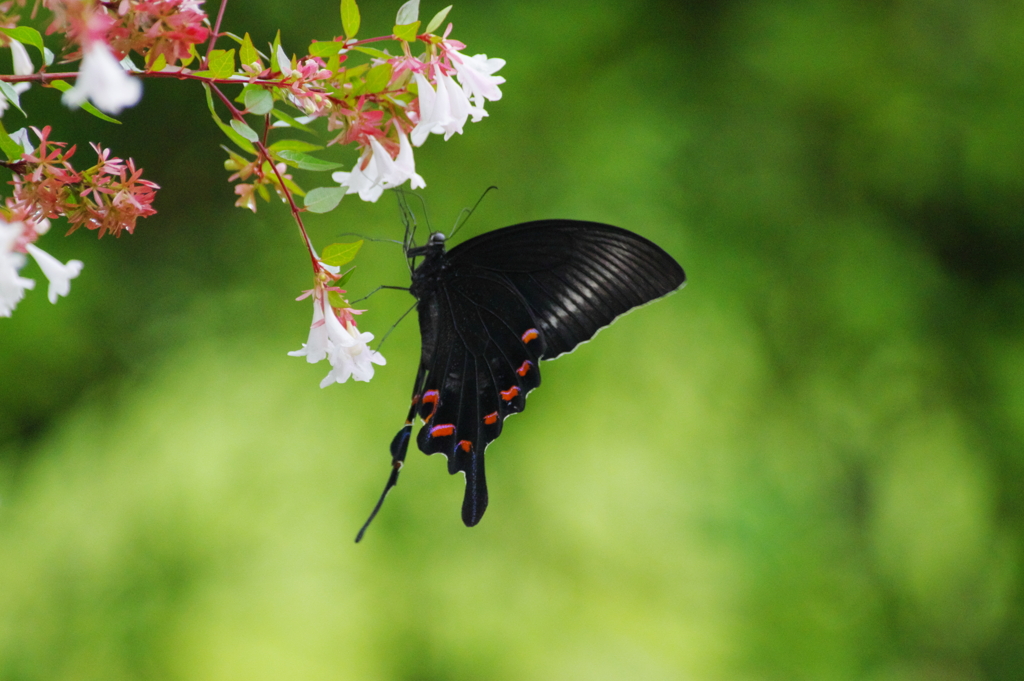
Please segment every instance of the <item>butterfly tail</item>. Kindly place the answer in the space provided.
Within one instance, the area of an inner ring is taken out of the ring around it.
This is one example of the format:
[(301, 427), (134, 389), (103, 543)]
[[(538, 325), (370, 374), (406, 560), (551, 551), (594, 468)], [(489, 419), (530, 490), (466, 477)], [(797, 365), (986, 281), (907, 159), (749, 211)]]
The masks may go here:
[(466, 478), (466, 487), (462, 511), (462, 520), (467, 527), (475, 526), (481, 519), (488, 505), (488, 494), (484, 466), (484, 454), (480, 452), (474, 452), (471, 457), (465, 470)]

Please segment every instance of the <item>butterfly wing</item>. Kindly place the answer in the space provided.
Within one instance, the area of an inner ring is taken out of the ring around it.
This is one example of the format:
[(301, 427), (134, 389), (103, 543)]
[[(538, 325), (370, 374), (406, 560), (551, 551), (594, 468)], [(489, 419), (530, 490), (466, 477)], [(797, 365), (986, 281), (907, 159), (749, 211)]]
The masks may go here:
[(514, 225), (475, 237), (453, 248), (448, 255), (454, 270), (477, 268), (502, 276), (512, 284), (526, 303), (540, 333), (544, 349), (541, 359), (552, 359), (573, 349), (626, 312), (678, 289), (685, 283), (685, 274), (676, 261), (657, 245), (638, 235), (620, 228), (598, 223), (567, 220), (545, 220)]
[(417, 445), (425, 454), (442, 453), (448, 457), (449, 473), (464, 472), (467, 482), (462, 512), (463, 521), (468, 526), (475, 525), (483, 515), (488, 499), (484, 467), (484, 453), (487, 445), (499, 436), (505, 417), (524, 410), (526, 394), (540, 384), (539, 361), (542, 349), (529, 308), (515, 289), (502, 275), (468, 265), (440, 279), (436, 292), (421, 299), (419, 309), (423, 347), (421, 366), (426, 369), (418, 410), (424, 424), (417, 435)]

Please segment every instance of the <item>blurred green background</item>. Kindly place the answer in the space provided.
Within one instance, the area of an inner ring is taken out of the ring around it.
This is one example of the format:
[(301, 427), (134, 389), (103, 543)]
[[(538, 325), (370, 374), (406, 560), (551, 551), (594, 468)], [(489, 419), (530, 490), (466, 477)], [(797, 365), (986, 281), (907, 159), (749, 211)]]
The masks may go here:
[[(468, 51), (506, 58), (504, 98), (488, 107), (491, 117), (446, 143), (433, 136), (416, 156), (434, 226), (446, 230), (489, 184), (497, 184), (459, 238), (520, 221), (565, 216), (618, 224), (654, 239), (682, 263), (691, 280), (683, 291), (625, 318), (573, 355), (545, 365), (543, 386), (487, 453), (492, 506), (480, 526), (468, 531), (458, 519), (463, 485), (439, 460), (412, 452), (402, 480), (361, 546), (351, 542), (388, 474), (388, 443), (404, 417), (418, 354), (418, 329), (407, 319), (382, 349), (389, 362), (371, 383), (317, 388), (328, 368), (286, 356), (306, 338), (311, 306), (292, 299), (309, 286), (308, 263), (287, 212), (276, 201), (253, 215), (235, 208), (217, 133), (197, 85), (147, 80), (143, 102), (116, 127), (59, 108), (55, 93), (34, 88), (22, 100), (57, 139), (100, 142), (135, 160), (162, 186), (156, 215), (121, 240), (47, 236), (43, 248), (87, 263), (69, 298), (52, 307), (37, 289), (0, 326), (0, 680), (509, 679), (848, 679), (932, 681), (1024, 678), (1024, 135), (1024, 3), (993, 0), (618, 2), (517, 1), (457, 3), (450, 16)], [(280, 26), (289, 53), (340, 31), (336, 2), (233, 1), (224, 27), (266, 43)], [(320, 247), (348, 231), (399, 239), (401, 228), (392, 196), (370, 206), (349, 197), (333, 214), (308, 218)], [(398, 246), (373, 242), (363, 249), (351, 292), (408, 281)], [(402, 291), (377, 293), (360, 325), (380, 336), (412, 301)], [(398, 3), (362, 1), (365, 36), (387, 32)], [(305, 187), (327, 182), (326, 176), (301, 175)]]

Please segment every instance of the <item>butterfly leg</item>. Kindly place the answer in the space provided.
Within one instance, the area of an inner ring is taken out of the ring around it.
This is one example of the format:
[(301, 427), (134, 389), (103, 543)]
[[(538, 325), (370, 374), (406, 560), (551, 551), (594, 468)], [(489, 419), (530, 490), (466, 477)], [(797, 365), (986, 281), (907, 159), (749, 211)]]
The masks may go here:
[(368, 527), (380, 509), (389, 491), (396, 486), (400, 471), (404, 464), (411, 435), (412, 423), (419, 405), (419, 392), (426, 370), (421, 366), (416, 377), (411, 407), (405, 424), (395, 436), (390, 446), (390, 450), (392, 457), (392, 468), (384, 489), (379, 499), (367, 520), (359, 531), (355, 540), (357, 544), (361, 541)]

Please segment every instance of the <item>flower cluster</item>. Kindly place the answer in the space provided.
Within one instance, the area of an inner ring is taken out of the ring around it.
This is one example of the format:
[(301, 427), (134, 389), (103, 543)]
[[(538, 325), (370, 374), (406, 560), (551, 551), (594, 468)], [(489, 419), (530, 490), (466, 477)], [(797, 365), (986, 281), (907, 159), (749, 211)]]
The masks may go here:
[(362, 333), (356, 327), (353, 315), (363, 312), (349, 307), (341, 296), (345, 291), (331, 284), (339, 279), (338, 269), (317, 260), (314, 289), (304, 292), (297, 300), (312, 296), (314, 305), (313, 320), (307, 341), (300, 350), (289, 352), (289, 356), (305, 356), (308, 363), (316, 363), (324, 359), (328, 360), (332, 368), (319, 385), (322, 389), (334, 383), (345, 383), (350, 377), (357, 381), (369, 381), (374, 375), (373, 364), (386, 365), (385, 358), (378, 352), (371, 350), (366, 344), (374, 338), (372, 333)]
[[(503, 78), (495, 74), (506, 62), (480, 54), (471, 57), (461, 53), (466, 45), (448, 37), (452, 30), (450, 22), (442, 36), (429, 33), (391, 36), (401, 44), (402, 54), (396, 56), (365, 46), (351, 39), (314, 43), (311, 49), (318, 54), (291, 58), (277, 45), (273, 62), (268, 68), (253, 50), (249, 59), (241, 58), (250, 87), (261, 88), (300, 111), (304, 124), (319, 118), (327, 119), (327, 130), (336, 133), (326, 144), (356, 145), (360, 155), (352, 170), (332, 174), (339, 187), (338, 201), (344, 194), (357, 194), (365, 201), (375, 202), (387, 188), (397, 187), (408, 181), (413, 189), (425, 187), (425, 180), (416, 172), (413, 147), (421, 146), (432, 133), (448, 138), (462, 132), (468, 120), (476, 122), (487, 116), (485, 102), (500, 100)], [(371, 55), (370, 65), (346, 66), (355, 49)], [(236, 190), (241, 197), (236, 204), (256, 210), (250, 187)], [(415, 20), (408, 2), (399, 13), (398, 22)], [(284, 154), (279, 158), (271, 156), (270, 161), (302, 166)], [(412, 47), (417, 44), (425, 45), (424, 53), (414, 56)], [(233, 170), (245, 165), (232, 158)], [(253, 167), (262, 167), (257, 158)], [(242, 54), (248, 52), (243, 42)]]
[(21, 160), (6, 165), (14, 172), (14, 192), (0, 211), (0, 316), (10, 316), (26, 290), (34, 288), (34, 281), (21, 276), (19, 272), (26, 262), (25, 254), (31, 255), (49, 280), (49, 299), (53, 303), (70, 291), (70, 280), (78, 276), (83, 266), (82, 261), (72, 260), (64, 265), (33, 243), (50, 230), (50, 219), (62, 216), (70, 223), (69, 233), (81, 227), (98, 231), (100, 237), (107, 233), (118, 235), (123, 231), (133, 232), (137, 218), (155, 214), (152, 203), (157, 185), (141, 178), (141, 169), (135, 169), (133, 161), (110, 157), (109, 151), (93, 144), (98, 157), (97, 163), (85, 171), (76, 171), (70, 161), (76, 148), (49, 140), (50, 127), (40, 130), (32, 129), (39, 138), (39, 146), (33, 149), (27, 142), (27, 135), (20, 131), (12, 136), (26, 147)]
[(67, 58), (81, 57), (82, 61), (75, 87), (65, 93), (62, 101), (69, 106), (76, 107), (89, 100), (105, 113), (117, 114), (124, 108), (136, 104), (141, 96), (141, 81), (129, 76), (119, 61), (133, 51), (145, 57), (147, 67), (157, 67), (191, 59), (194, 46), (206, 40), (209, 35), (207, 15), (199, 9), (203, 0), (123, 0), (117, 3), (93, 2), (89, 0), (45, 0), (44, 5), (54, 13), (48, 32), (64, 32), (70, 43), (79, 46)]
[[(484, 108), (485, 100), (495, 101), (501, 98), (500, 84), (505, 82), (504, 78), (493, 75), (505, 64), (504, 60), (478, 55), (467, 57), (458, 51), (466, 46), (459, 42), (446, 39), (453, 27), (449, 24), (442, 39), (436, 42), (427, 39), (428, 50), (418, 58), (408, 53), (385, 61), (391, 68), (391, 81), (384, 93), (394, 96), (406, 91), (416, 95), (406, 110), (396, 110), (390, 121), (379, 120), (376, 126), (367, 123), (373, 119), (343, 109), (332, 113), (331, 124), (346, 129), (336, 140), (357, 143), (363, 151), (351, 173), (339, 172), (332, 176), (349, 194), (356, 193), (365, 201), (376, 201), (384, 189), (397, 186), (409, 180), (412, 189), (425, 186), (425, 182), (416, 172), (407, 133), (415, 147), (421, 146), (430, 134), (443, 134), (446, 140), (456, 133), (461, 134), (468, 119), (477, 122), (488, 115)], [(391, 140), (384, 132), (386, 122), (391, 122), (396, 140)]]
[(94, 144), (98, 159), (94, 167), (77, 172), (69, 162), (77, 148), (49, 140), (50, 127), (41, 130), (33, 129), (40, 141), (37, 148), (26, 152), (20, 161), (11, 165), (15, 173), (13, 198), (8, 200), (8, 210), (34, 221), (65, 216), (70, 224), (69, 234), (81, 227), (98, 231), (99, 238), (110, 232), (119, 237), (122, 231), (133, 233), (138, 218), (152, 215), (156, 212), (152, 205), (158, 185), (141, 177), (142, 169), (137, 169), (132, 159), (125, 160), (110, 157), (110, 152)]
[[(441, 10), (421, 29), (418, 0), (408, 0), (399, 8), (391, 35), (356, 39), (361, 22), (356, 0), (340, 0), (343, 34), (311, 43), (307, 53), (289, 57), (277, 37), (266, 50), (258, 50), (248, 33), (220, 32), (226, 0), (222, 0), (212, 27), (201, 0), (40, 0), (36, 5), (50, 11), (47, 34), (63, 34), (65, 40), (55, 57), (63, 63), (81, 60), (76, 73), (57, 73), (53, 67), (55, 56), (38, 30), (23, 24), (12, 11), (25, 5), (25, 0), (0, 0), (0, 27), (14, 29), (12, 36), (0, 32), (0, 46), (12, 49), (14, 75), (0, 75), (0, 117), (7, 108), (21, 108), (19, 97), (34, 81), (63, 93), (63, 102), (106, 120), (140, 101), (144, 77), (168, 77), (203, 85), (213, 120), (234, 146), (225, 164), (238, 197), (235, 205), (255, 211), (258, 196), (268, 201), (273, 192), (288, 204), (313, 263), (314, 287), (304, 295), (314, 298), (314, 317), (307, 344), (293, 354), (315, 363), (327, 358), (332, 368), (321, 384), (370, 379), (385, 359), (366, 345), (373, 335), (359, 331), (351, 305), (344, 299), (338, 268), (355, 255), (359, 245), (333, 244), (319, 257), (303, 225), (302, 212), (329, 212), (349, 193), (374, 203), (386, 189), (408, 184), (415, 190), (427, 185), (416, 169), (414, 150), (435, 134), (446, 140), (487, 116), (486, 103), (500, 100), (504, 60), (464, 53), (467, 46), (451, 37), (453, 26), (445, 21), (451, 6)], [(26, 129), (10, 135), (0, 125), (1, 164), (13, 173), (13, 195), (0, 199), (0, 315), (8, 316), (35, 282), (21, 274), (31, 255), (49, 280), (51, 302), (66, 294), (83, 265), (77, 259), (62, 264), (35, 245), (56, 217), (67, 218), (69, 234), (82, 227), (103, 235), (133, 232), (138, 218), (154, 214), (155, 184), (143, 178), (131, 159), (121, 160), (94, 143), (98, 162), (84, 171), (71, 165), (77, 147), (49, 139), (51, 127), (32, 128), (40, 142), (31, 145)], [(333, 183), (305, 192), (289, 174), (294, 170), (333, 171)], [(331, 145), (356, 147), (358, 159), (351, 169), (311, 154)], [(320, 144), (286, 136), (296, 130), (323, 136)], [(398, 50), (379, 50), (380, 41), (397, 42)], [(215, 49), (219, 38), (236, 42), (228, 49)], [(38, 68), (28, 54), (32, 48), (43, 58)], [(141, 55), (142, 70), (131, 59)], [(301, 209), (295, 197), (306, 197)], [(226, 90), (241, 87), (237, 96)]]
[[(88, 0), (44, 0), (43, 5), (54, 14), (47, 33), (64, 33), (70, 43), (78, 45), (85, 51), (96, 42), (107, 44), (120, 59), (133, 51), (144, 56), (148, 65), (153, 65), (161, 56), (167, 64), (189, 61), (192, 47), (205, 41), (209, 37), (208, 18), (201, 8), (204, 0), (123, 0), (111, 3)], [(78, 53), (71, 53), (68, 58), (74, 58)]]

